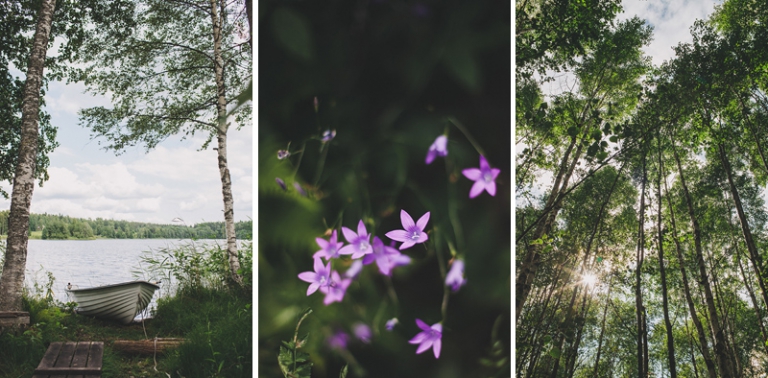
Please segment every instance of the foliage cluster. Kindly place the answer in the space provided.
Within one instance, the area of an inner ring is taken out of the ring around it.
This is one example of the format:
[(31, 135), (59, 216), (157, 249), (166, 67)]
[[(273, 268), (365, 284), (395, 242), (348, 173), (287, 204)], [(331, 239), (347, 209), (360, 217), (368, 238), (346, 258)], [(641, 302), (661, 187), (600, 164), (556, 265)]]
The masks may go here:
[[(104, 219), (100, 218), (94, 219), (75, 218), (62, 215), (36, 214), (30, 214), (29, 220), (30, 226), (30, 232), (41, 231), (43, 239), (82, 239), (99, 238), (122, 239), (226, 239), (224, 222), (203, 222), (190, 226), (178, 224), (160, 224)], [(248, 240), (252, 238), (252, 220), (235, 222), (236, 237), (241, 240)], [(7, 234), (8, 211), (0, 211), (0, 235)]]

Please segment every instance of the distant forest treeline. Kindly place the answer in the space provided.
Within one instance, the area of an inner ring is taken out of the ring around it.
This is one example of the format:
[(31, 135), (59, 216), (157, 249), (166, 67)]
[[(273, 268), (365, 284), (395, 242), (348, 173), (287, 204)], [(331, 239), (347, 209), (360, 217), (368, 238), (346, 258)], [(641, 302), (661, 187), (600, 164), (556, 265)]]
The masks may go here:
[[(42, 239), (90, 239), (99, 237), (103, 238), (126, 239), (226, 239), (224, 222), (213, 222), (199, 223), (192, 226), (173, 224), (159, 224), (123, 221), (98, 218), (94, 220), (78, 218), (60, 215), (38, 214), (31, 214), (29, 221), (30, 233), (37, 231), (42, 231)], [(242, 221), (235, 224), (237, 239), (252, 239), (252, 221)], [(0, 235), (7, 235), (8, 229), (8, 217), (9, 211), (0, 211)]]

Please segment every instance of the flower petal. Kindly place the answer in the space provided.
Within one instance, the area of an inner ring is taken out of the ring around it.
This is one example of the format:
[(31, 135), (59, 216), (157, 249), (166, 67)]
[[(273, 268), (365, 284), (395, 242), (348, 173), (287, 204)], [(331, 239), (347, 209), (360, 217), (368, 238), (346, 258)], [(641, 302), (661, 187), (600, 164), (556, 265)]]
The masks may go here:
[(307, 292), (307, 297), (316, 291), (317, 291), (320, 286), (320, 284), (316, 282), (313, 283), (309, 285)]
[(386, 236), (392, 240), (394, 240), (400, 242), (404, 242), (410, 239), (408, 233), (404, 230), (394, 230), (389, 232), (388, 232), (384, 235)]
[(486, 159), (483, 155), (480, 155), (480, 169), (484, 171), (491, 169)]
[(423, 231), (427, 224), (429, 220), (430, 216), (430, 212), (426, 212), (422, 217), (420, 217), (416, 224), (416, 225), (419, 229), (419, 230)]
[(363, 265), (367, 265), (371, 263), (375, 260), (376, 260), (376, 256), (373, 254), (369, 254), (365, 255), (362, 261)]
[(368, 235), (365, 225), (362, 220), (360, 220), (358, 226), (358, 237), (364, 237)]
[(425, 163), (428, 165), (432, 163), (437, 153), (435, 150), (431, 149), (430, 149), (427, 154), (425, 159)]
[(420, 319), (416, 318), (415, 321), (418, 327), (423, 330), (428, 332), (432, 330), (432, 328)]
[(349, 255), (354, 253), (358, 250), (354, 247), (355, 246), (350, 244), (350, 245), (345, 246), (338, 250), (338, 254), (343, 255)]
[(416, 354), (418, 354), (422, 353), (428, 349), (433, 345), (433, 340), (428, 338), (426, 340), (422, 341), (421, 345), (417, 348)]
[(481, 194), (484, 189), (485, 189), (485, 185), (483, 181), (476, 181), (473, 185), (471, 189), (469, 194), (469, 198), (474, 198)]
[(434, 340), (433, 345), (433, 350), (435, 357), (435, 358), (439, 358), (440, 353), (441, 349), (441, 340), (442, 339), (438, 338)]
[(413, 241), (409, 239), (403, 242), (403, 243), (399, 248), (399, 250), (403, 250), (411, 247), (416, 244)]
[(417, 344), (420, 343), (427, 338), (428, 334), (427, 332), (421, 332), (416, 335), (410, 340), (409, 339), (409, 343), (413, 344)]
[(495, 181), (491, 181), (487, 183), (486, 182), (485, 187), (486, 191), (492, 196), (495, 196), (496, 192), (496, 185)]
[(314, 283), (316, 279), (316, 273), (312, 272), (303, 272), (298, 274), (298, 278), (305, 282)]
[(345, 227), (342, 227), (342, 232), (347, 242), (352, 243), (359, 236), (353, 232), (351, 229)]
[(325, 249), (328, 247), (329, 243), (329, 242), (321, 238), (316, 238), (316, 241), (319, 246), (323, 249)]
[(400, 216), (401, 218), (401, 222), (405, 231), (410, 230), (415, 224), (412, 218), (405, 210), (401, 210)]
[(418, 243), (422, 243), (427, 241), (428, 239), (428, 234), (422, 231), (423, 232), (420, 232), (418, 240)]
[(499, 174), (500, 173), (500, 169), (496, 168), (492, 168), (491, 170), (492, 178), (495, 180)]
[(315, 259), (314, 260), (314, 271), (318, 273), (319, 274), (324, 271), (324, 266), (322, 260), (318, 258), (317, 258)]
[(481, 169), (475, 168), (468, 168), (463, 170), (462, 169), (462, 174), (467, 178), (474, 181), (481, 179), (482, 173)]

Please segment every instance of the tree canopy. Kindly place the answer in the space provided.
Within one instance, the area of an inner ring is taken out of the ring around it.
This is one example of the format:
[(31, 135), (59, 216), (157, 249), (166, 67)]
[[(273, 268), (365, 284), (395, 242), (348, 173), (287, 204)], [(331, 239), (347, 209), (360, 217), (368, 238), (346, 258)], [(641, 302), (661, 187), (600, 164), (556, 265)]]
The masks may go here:
[[(619, 22), (608, 17), (607, 26), (581, 50), (550, 47), (538, 61), (572, 61), (567, 69), (578, 79), (578, 87), (553, 97), (540, 88), (545, 76), (526, 75), (527, 67), (518, 67), (517, 130), (517, 336), (517, 373), (518, 377), (655, 376), (758, 376), (768, 374), (768, 299), (765, 248), (767, 244), (765, 194), (768, 171), (765, 148), (768, 137), (762, 125), (768, 114), (765, 69), (768, 59), (762, 46), (768, 33), (768, 9), (762, 1), (727, 0), (707, 20), (698, 20), (691, 30), (693, 42), (676, 45), (674, 58), (654, 68), (638, 49), (649, 41), (650, 30), (638, 20)], [(571, 24), (553, 26), (566, 34)], [(597, 9), (592, 18), (605, 14)]]

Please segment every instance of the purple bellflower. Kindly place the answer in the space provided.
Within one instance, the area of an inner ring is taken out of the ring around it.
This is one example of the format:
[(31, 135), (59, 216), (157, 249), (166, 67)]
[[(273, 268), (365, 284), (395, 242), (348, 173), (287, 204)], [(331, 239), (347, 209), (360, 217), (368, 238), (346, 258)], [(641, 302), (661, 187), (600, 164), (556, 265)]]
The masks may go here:
[(492, 196), (495, 196), (496, 192), (496, 185), (495, 180), (500, 172), (500, 169), (496, 168), (491, 168), (484, 156), (480, 155), (480, 168), (467, 168), (462, 171), (463, 175), (469, 179), (475, 181), (469, 193), (469, 198), (475, 198), (485, 190)]
[(391, 331), (394, 329), (395, 325), (399, 323), (398, 319), (396, 318), (392, 318), (386, 322), (385, 327), (387, 331)]
[(393, 268), (400, 265), (407, 265), (411, 261), (409, 257), (400, 253), (398, 250), (390, 246), (385, 246), (383, 242), (378, 237), (374, 237), (373, 246), (373, 252), (365, 256), (362, 262), (366, 265), (374, 262), (375, 260), (382, 275), (391, 276)]
[(338, 231), (334, 230), (331, 235), (329, 240), (327, 241), (321, 238), (316, 238), (316, 242), (322, 248), (313, 255), (314, 258), (324, 258), (328, 261), (333, 258), (336, 258), (340, 257), (339, 251), (345, 243), (337, 242), (337, 232)]
[(355, 279), (359, 274), (362, 270), (363, 266), (364, 265), (362, 260), (354, 260), (351, 265), (345, 273), (344, 275), (346, 278)]
[(335, 138), (336, 134), (336, 130), (335, 129), (333, 130), (327, 129), (329, 130), (324, 131), (321, 138), (321, 141), (324, 143), (330, 142), (331, 140)]
[(431, 327), (419, 319), (416, 319), (416, 323), (422, 331), (410, 340), (409, 343), (414, 344), (421, 344), (417, 349), (416, 354), (422, 353), (432, 346), (435, 358), (439, 358), (441, 348), (442, 324), (438, 323), (431, 326)]
[(385, 233), (387, 237), (395, 241), (402, 242), (402, 243), (398, 250), (404, 250), (418, 243), (422, 243), (428, 240), (428, 235), (423, 231), (430, 217), (430, 212), (425, 213), (415, 224), (410, 215), (405, 210), (401, 210), (401, 220), (404, 230), (395, 230)]
[(445, 284), (450, 287), (453, 292), (457, 292), (465, 283), (466, 285), (466, 280), (464, 277), (464, 263), (462, 259), (457, 259), (452, 263), (451, 268), (447, 274), (445, 280)]
[(305, 197), (307, 196), (307, 193), (301, 186), (298, 182), (294, 182), (293, 185), (294, 189), (295, 188), (299, 194)]
[(281, 187), (283, 191), (287, 191), (287, 188), (285, 182), (280, 178), (275, 178), (276, 183)]
[(307, 291), (307, 297), (319, 289), (324, 292), (324, 288), (327, 288), (331, 282), (331, 266), (330, 261), (327, 266), (324, 266), (320, 258), (314, 258), (314, 272), (303, 272), (298, 275), (298, 278), (310, 284)]
[(326, 294), (324, 299), (324, 303), (326, 306), (334, 302), (341, 302), (343, 299), (347, 289), (351, 283), (352, 280), (348, 278), (346, 279), (341, 279), (340, 275), (335, 270), (331, 274), (330, 279), (328, 285), (320, 288), (320, 291)]
[(282, 149), (277, 151), (277, 158), (280, 160), (282, 160), (290, 156), (291, 155), (289, 151), (287, 150), (282, 150)]
[(444, 135), (439, 135), (432, 144), (429, 149), (425, 160), (426, 164), (431, 164), (435, 158), (435, 157), (439, 156), (444, 157), (448, 155), (447, 146), (447, 137)]
[(367, 325), (363, 323), (359, 322), (353, 325), (353, 332), (356, 337), (362, 342), (367, 344), (371, 342), (372, 334), (371, 328)]
[(351, 254), (352, 259), (356, 259), (368, 254), (372, 253), (372, 250), (370, 242), (370, 237), (362, 220), (360, 220), (358, 226), (357, 233), (346, 227), (342, 227), (342, 231), (345, 237), (350, 244), (340, 249), (338, 254), (347, 255)]
[(339, 330), (326, 339), (328, 346), (332, 349), (340, 350), (342, 349), (346, 349), (348, 340), (350, 336), (344, 332)]

